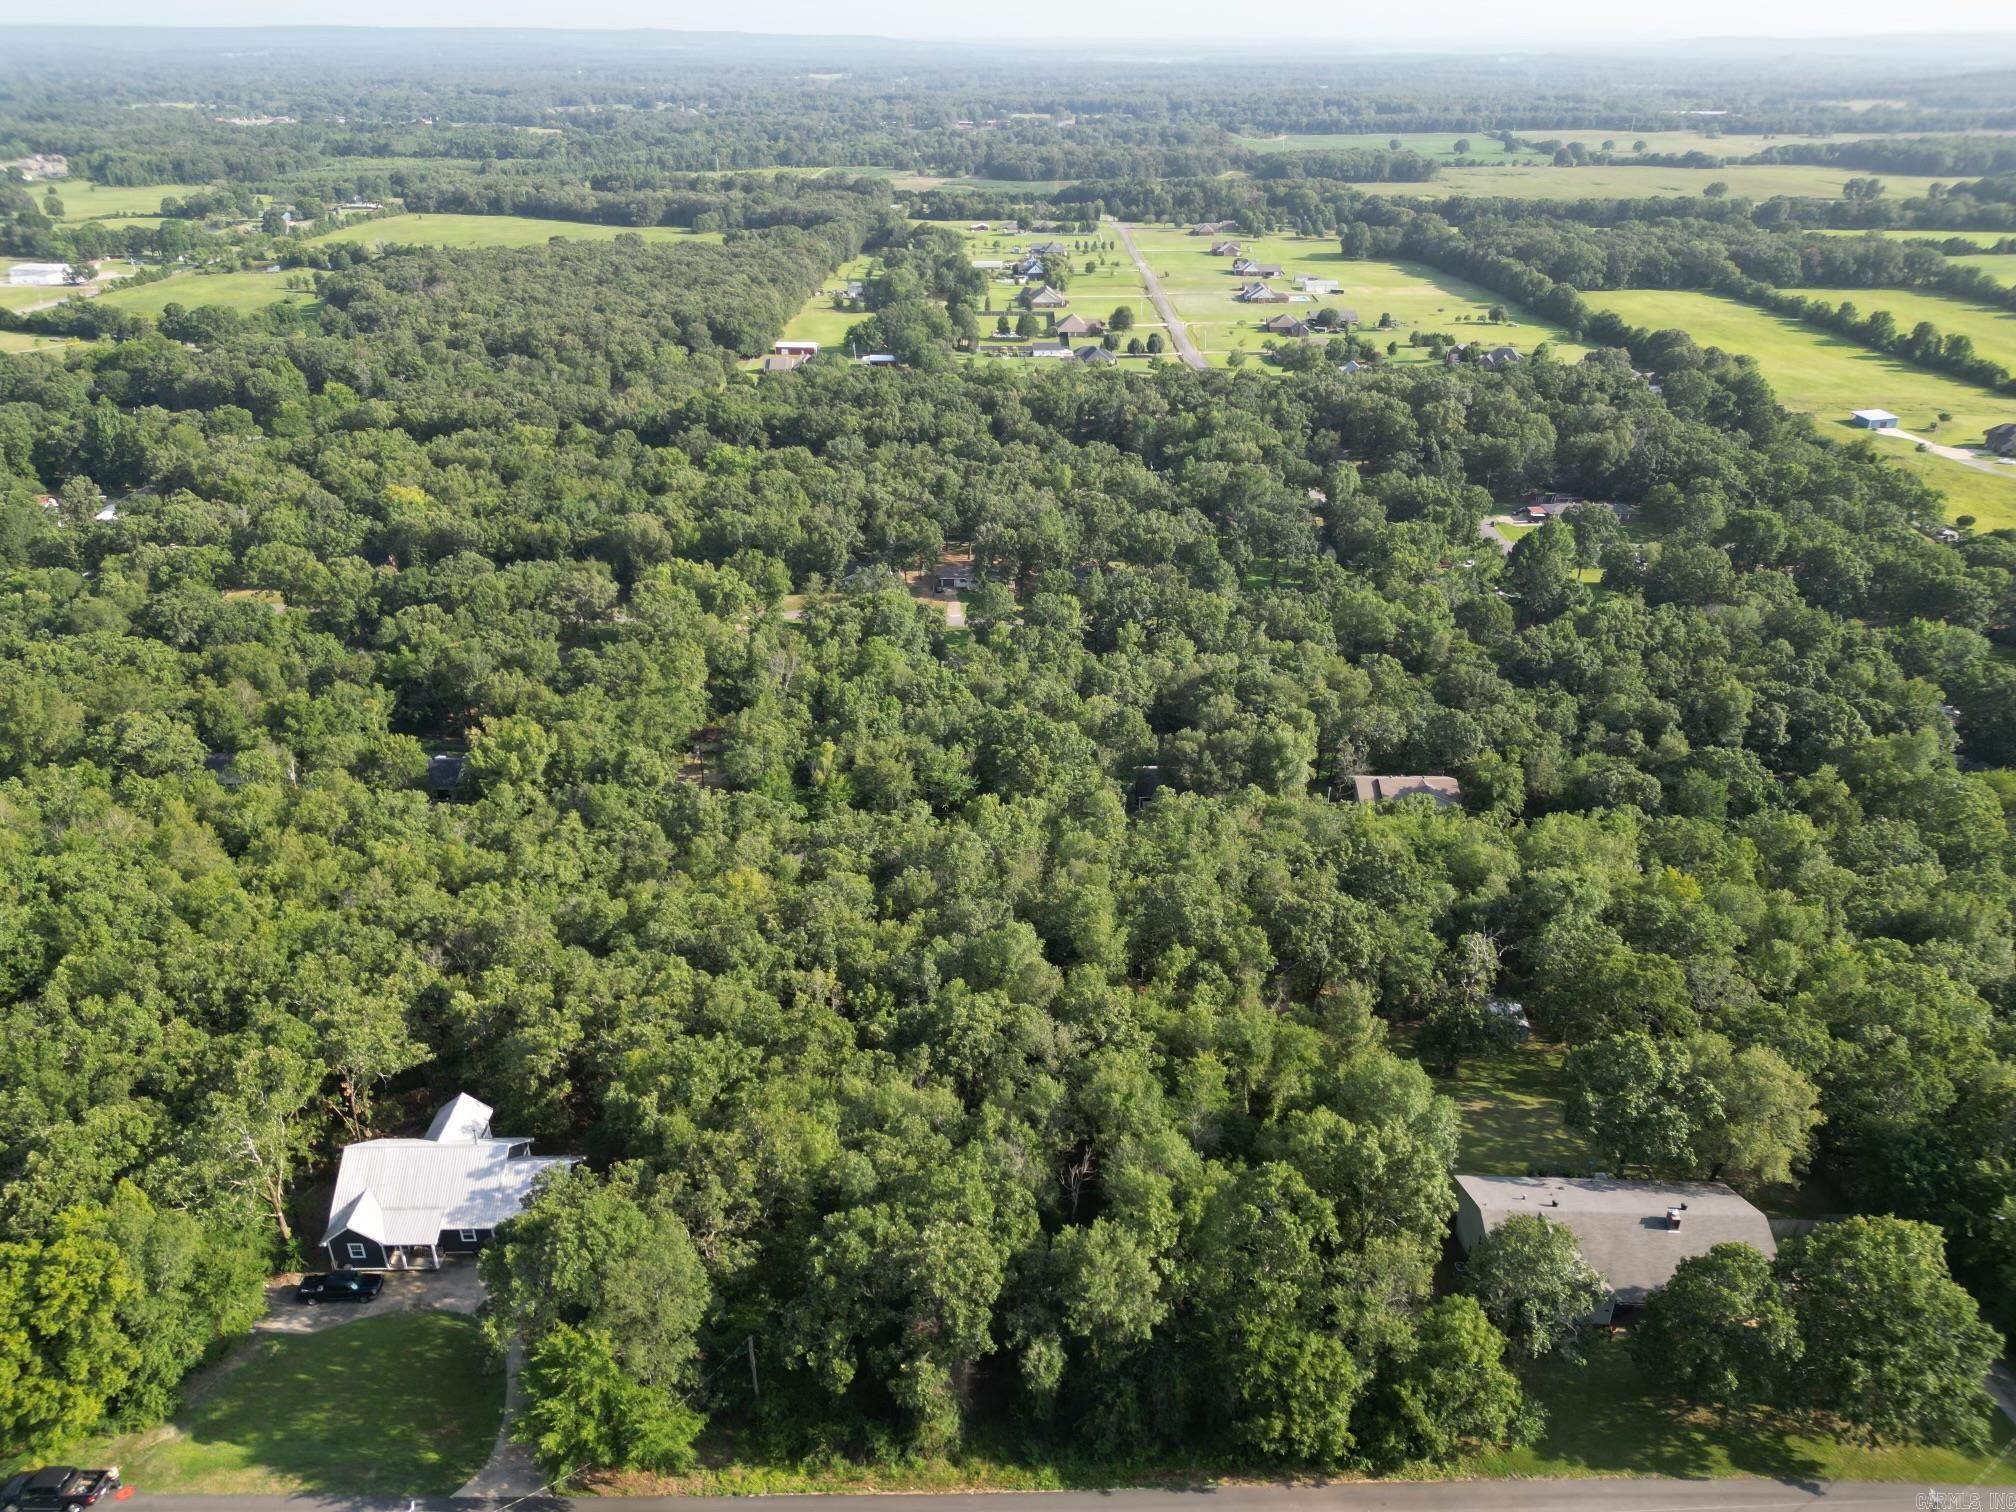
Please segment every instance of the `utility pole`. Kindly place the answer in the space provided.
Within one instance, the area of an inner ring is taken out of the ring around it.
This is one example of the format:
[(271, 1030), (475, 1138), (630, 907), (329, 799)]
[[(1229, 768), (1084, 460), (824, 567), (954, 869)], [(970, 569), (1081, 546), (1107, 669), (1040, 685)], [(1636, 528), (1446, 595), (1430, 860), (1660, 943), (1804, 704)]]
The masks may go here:
[(752, 1390), (756, 1399), (760, 1402), (760, 1381), (756, 1355), (754, 1333), (746, 1338), (746, 1345), (752, 1383)]

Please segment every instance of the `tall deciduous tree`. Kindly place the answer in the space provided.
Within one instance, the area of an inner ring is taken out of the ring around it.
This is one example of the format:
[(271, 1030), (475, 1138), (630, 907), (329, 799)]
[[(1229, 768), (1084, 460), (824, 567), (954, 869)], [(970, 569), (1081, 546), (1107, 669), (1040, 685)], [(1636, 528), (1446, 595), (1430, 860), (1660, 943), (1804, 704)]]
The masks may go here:
[(1515, 1356), (1536, 1359), (1554, 1352), (1572, 1356), (1580, 1352), (1580, 1322), (1600, 1306), (1608, 1295), (1607, 1287), (1583, 1255), (1571, 1230), (1537, 1215), (1518, 1215), (1506, 1219), (1479, 1241), (1468, 1258), (1465, 1285), (1492, 1323), (1502, 1332)]

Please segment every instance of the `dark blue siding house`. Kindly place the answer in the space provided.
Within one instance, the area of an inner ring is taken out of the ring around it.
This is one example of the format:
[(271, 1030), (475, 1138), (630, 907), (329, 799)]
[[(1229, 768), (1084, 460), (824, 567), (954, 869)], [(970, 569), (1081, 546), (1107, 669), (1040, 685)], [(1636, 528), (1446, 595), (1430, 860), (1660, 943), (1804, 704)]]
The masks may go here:
[(523, 1209), (539, 1173), (573, 1158), (530, 1156), (528, 1139), (492, 1134), (490, 1107), (462, 1093), (437, 1113), (424, 1137), (367, 1140), (344, 1148), (323, 1243), (335, 1267), (363, 1270), (438, 1268), (442, 1255), (472, 1255), (489, 1240), (497, 1226)]

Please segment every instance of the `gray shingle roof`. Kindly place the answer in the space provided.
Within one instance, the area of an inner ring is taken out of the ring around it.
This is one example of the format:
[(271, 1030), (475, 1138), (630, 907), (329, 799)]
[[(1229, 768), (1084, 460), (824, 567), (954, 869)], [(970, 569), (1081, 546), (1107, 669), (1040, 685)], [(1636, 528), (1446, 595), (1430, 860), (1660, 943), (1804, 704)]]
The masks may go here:
[[(1512, 1215), (1526, 1213), (1567, 1226), (1575, 1236), (1583, 1254), (1624, 1305), (1635, 1305), (1670, 1279), (1679, 1262), (1726, 1242), (1745, 1242), (1768, 1256), (1776, 1252), (1768, 1218), (1725, 1184), (1705, 1182), (1668, 1182), (1457, 1175), (1455, 1181), (1462, 1199), (1476, 1209), (1487, 1232)], [(1678, 1227), (1668, 1224), (1667, 1210), (1684, 1206)]]

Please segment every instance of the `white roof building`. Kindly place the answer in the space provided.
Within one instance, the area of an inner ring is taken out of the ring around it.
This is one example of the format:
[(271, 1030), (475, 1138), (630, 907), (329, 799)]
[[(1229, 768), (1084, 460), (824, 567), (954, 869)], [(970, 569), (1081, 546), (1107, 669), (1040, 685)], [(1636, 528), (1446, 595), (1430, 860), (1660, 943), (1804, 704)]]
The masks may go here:
[(17, 286), (58, 286), (66, 284), (69, 265), (61, 262), (17, 262), (10, 265), (7, 271), (7, 283)]
[(1898, 416), (1886, 411), (1871, 408), (1856, 410), (1850, 413), (1854, 424), (1862, 428), (1871, 429), (1885, 429), (1897, 427), (1899, 420)]
[(529, 1154), (530, 1139), (491, 1133), (492, 1108), (464, 1092), (438, 1110), (424, 1137), (372, 1139), (345, 1147), (331, 1201), (331, 1215), (322, 1242), (338, 1265), (375, 1269), (439, 1263), (439, 1254), (474, 1251), (505, 1221), (523, 1209), (541, 1172), (573, 1163), (573, 1157), (536, 1157)]

